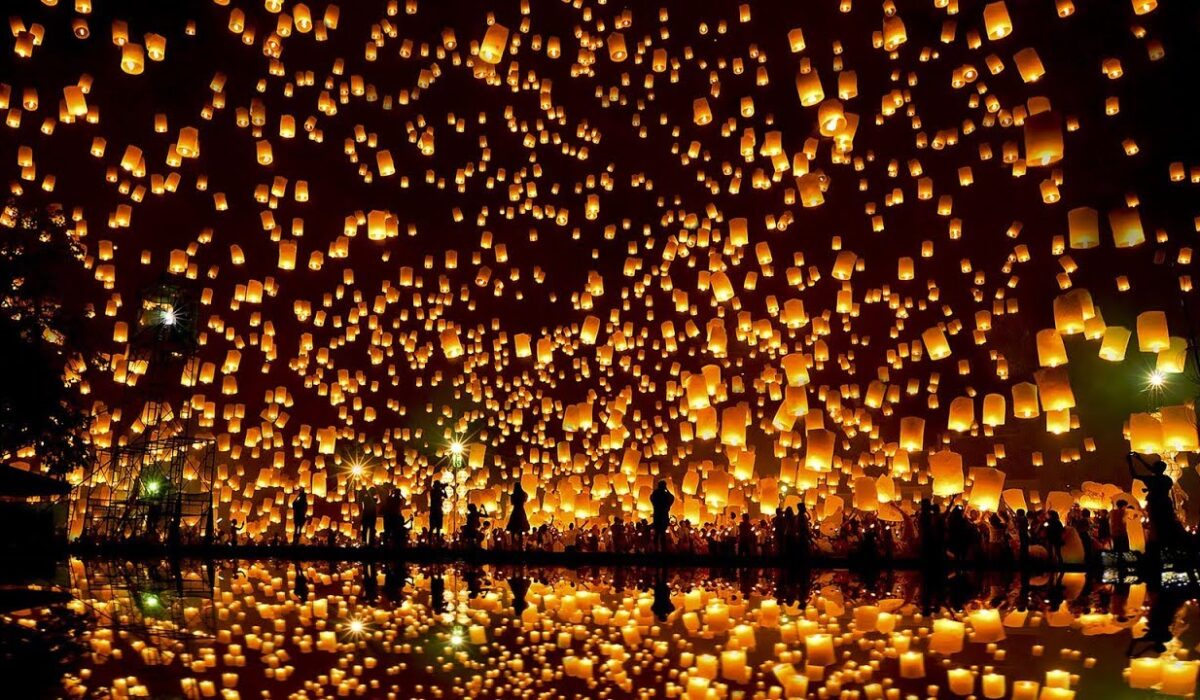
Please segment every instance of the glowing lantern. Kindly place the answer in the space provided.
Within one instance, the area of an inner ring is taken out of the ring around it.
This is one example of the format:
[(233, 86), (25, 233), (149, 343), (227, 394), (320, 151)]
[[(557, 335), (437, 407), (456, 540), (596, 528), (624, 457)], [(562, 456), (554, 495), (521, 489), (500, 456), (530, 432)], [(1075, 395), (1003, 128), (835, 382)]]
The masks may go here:
[(122, 71), (131, 75), (139, 75), (144, 71), (145, 57), (144, 50), (142, 45), (130, 42), (125, 44), (121, 48), (121, 61), (120, 63)]
[(1127, 208), (1125, 209), (1115, 209), (1109, 212), (1109, 220), (1113, 235), (1114, 243), (1117, 248), (1126, 248), (1135, 247), (1145, 242), (1145, 236), (1139, 213), (1136, 209)]
[(989, 39), (995, 41), (1008, 36), (1012, 31), (1012, 23), (1004, 0), (1000, 0), (984, 6), (983, 15), (986, 33)]
[(982, 511), (993, 512), (998, 510), (1005, 479), (1005, 472), (992, 468), (980, 468), (972, 470), (973, 481), (969, 499), (970, 505)]
[(835, 433), (822, 429), (807, 432), (807, 446), (804, 465), (806, 469), (823, 472), (832, 470), (833, 456), (836, 438)]
[(1198, 440), (1195, 410), (1191, 406), (1183, 405), (1163, 407), (1160, 412), (1164, 444), (1171, 450), (1180, 451), (1200, 451), (1200, 444)]
[(1136, 323), (1139, 351), (1144, 352), (1157, 353), (1170, 347), (1170, 339), (1166, 314), (1162, 311), (1144, 311), (1137, 316)]
[(795, 81), (796, 88), (801, 104), (806, 107), (810, 107), (818, 104), (826, 97), (820, 81), (819, 74), (814, 70), (808, 71), (801, 71), (797, 73)]
[(1118, 362), (1125, 358), (1129, 341), (1132, 334), (1130, 330), (1119, 326), (1107, 326), (1104, 332), (1099, 351), (1099, 357), (1107, 361)]
[(712, 120), (713, 116), (710, 107), (706, 98), (698, 98), (693, 101), (693, 120), (696, 125), (708, 125)]
[(1144, 454), (1156, 454), (1162, 451), (1164, 444), (1164, 432), (1162, 423), (1154, 415), (1147, 413), (1134, 413), (1130, 415), (1129, 428), (1129, 439), (1133, 451)]
[(841, 102), (835, 98), (822, 101), (818, 108), (818, 121), (819, 131), (822, 136), (830, 137), (845, 127), (846, 123), (845, 111)]
[(964, 432), (970, 429), (974, 421), (974, 403), (972, 398), (968, 397), (956, 397), (951, 403), (949, 411), (948, 422), (948, 429), (957, 432)]
[(1024, 128), (1026, 161), (1029, 166), (1046, 166), (1060, 161), (1063, 157), (1064, 147), (1061, 118), (1051, 110), (1026, 117)]
[(1099, 215), (1096, 210), (1088, 207), (1079, 207), (1068, 211), (1069, 246), (1073, 249), (1089, 249), (1099, 246)]
[(1054, 329), (1045, 329), (1038, 332), (1036, 336), (1036, 342), (1039, 365), (1043, 367), (1055, 367), (1067, 363), (1067, 355), (1064, 343), (1058, 331)]
[(509, 30), (501, 24), (492, 24), (486, 32), (478, 53), (480, 59), (489, 64), (495, 65), (501, 61), (507, 48)]
[(871, 477), (857, 477), (853, 483), (853, 506), (859, 510), (866, 512), (873, 512), (878, 510), (879, 500), (877, 492), (877, 484), (875, 479)]
[(982, 421), (984, 425), (996, 427), (1004, 425), (1006, 420), (1006, 400), (1003, 395), (996, 393), (990, 393), (985, 395), (983, 402), (983, 417)]
[(922, 333), (922, 341), (931, 360), (935, 361), (946, 358), (951, 354), (951, 350), (945, 334), (940, 327), (935, 326), (928, 329)]
[(1058, 367), (1039, 370), (1035, 374), (1035, 379), (1037, 383), (1043, 409), (1050, 411), (1057, 411), (1075, 407), (1075, 400), (1068, 375), (1065, 367)]
[(194, 127), (184, 127), (180, 129), (176, 144), (176, 150), (182, 158), (194, 158), (199, 156), (200, 149), (199, 144), (199, 131)]
[(1024, 82), (1029, 83), (1035, 82), (1041, 78), (1045, 73), (1044, 67), (1035, 49), (1028, 47), (1017, 52), (1014, 56), (1014, 60), (1017, 66), (1018, 71)]
[(962, 651), (964, 643), (965, 627), (964, 623), (955, 620), (943, 619), (934, 619), (933, 631), (929, 639), (929, 649), (943, 655), (952, 655)]
[(1169, 346), (1158, 352), (1156, 360), (1155, 370), (1161, 374), (1177, 374), (1183, 372), (1187, 361), (1187, 342), (1184, 338), (1172, 336), (1170, 340)]
[(77, 85), (68, 86), (63, 89), (64, 99), (68, 114), (74, 117), (86, 116), (88, 110), (83, 89)]
[(930, 473), (933, 479), (933, 495), (938, 496), (952, 496), (962, 493), (964, 489), (964, 477), (962, 456), (952, 451), (944, 450), (931, 454), (929, 458)]
[(923, 439), (925, 426), (925, 422), (923, 418), (912, 416), (906, 416), (901, 419), (900, 428), (900, 438), (899, 443), (901, 448), (907, 452), (919, 452), (923, 450)]
[(619, 32), (615, 32), (610, 34), (607, 40), (607, 45), (610, 59), (614, 62), (623, 62), (628, 56), (625, 39), (624, 35)]

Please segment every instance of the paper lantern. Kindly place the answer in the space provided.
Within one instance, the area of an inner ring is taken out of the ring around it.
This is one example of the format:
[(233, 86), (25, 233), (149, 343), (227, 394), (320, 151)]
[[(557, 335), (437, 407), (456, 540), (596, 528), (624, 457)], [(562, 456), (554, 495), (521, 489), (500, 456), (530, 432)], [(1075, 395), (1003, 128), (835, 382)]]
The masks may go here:
[(932, 633), (929, 639), (929, 649), (943, 655), (952, 655), (962, 651), (964, 643), (965, 627), (964, 623), (954, 620), (941, 618), (934, 620)]
[(625, 39), (624, 35), (619, 32), (614, 32), (608, 36), (607, 45), (610, 60), (614, 62), (623, 62), (628, 56)]
[(143, 73), (145, 62), (145, 54), (142, 45), (130, 42), (125, 44), (121, 48), (121, 58), (120, 65), (123, 72), (132, 75), (139, 75)]
[(713, 117), (710, 107), (706, 98), (698, 98), (693, 101), (693, 120), (696, 125), (707, 125), (712, 121)]
[(1019, 51), (1014, 54), (1014, 61), (1021, 77), (1024, 82), (1030, 83), (1038, 81), (1045, 73), (1044, 67), (1035, 49), (1030, 46)]
[(1196, 687), (1198, 669), (1200, 669), (1200, 662), (1175, 660), (1164, 664), (1162, 671), (1160, 692), (1166, 695), (1181, 696), (1190, 696), (1194, 694)]
[(964, 489), (964, 480), (962, 456), (955, 452), (947, 450), (932, 453), (929, 458), (930, 473), (933, 479), (933, 495), (938, 496), (952, 496), (962, 493)]
[(1031, 166), (1048, 166), (1063, 159), (1064, 145), (1061, 118), (1052, 110), (1028, 116), (1024, 123), (1026, 163)]
[(1012, 31), (1012, 23), (1005, 2), (1001, 1), (989, 3), (983, 7), (983, 15), (986, 34), (991, 41), (999, 40), (1009, 35)]
[(1169, 347), (1170, 341), (1166, 314), (1162, 311), (1144, 311), (1137, 316), (1136, 325), (1139, 351), (1144, 352), (1157, 353)]
[(1045, 368), (1034, 373), (1041, 401), (1042, 409), (1050, 411), (1056, 411), (1075, 407), (1075, 401), (1068, 374), (1065, 367)]
[(1147, 413), (1134, 413), (1130, 415), (1129, 430), (1129, 441), (1133, 451), (1144, 454), (1157, 454), (1163, 450), (1164, 442), (1163, 424), (1154, 415)]
[(784, 355), (784, 359), (780, 360), (780, 364), (784, 369), (784, 374), (787, 378), (787, 383), (788, 387), (804, 387), (804, 385), (809, 383), (809, 372), (808, 361), (805, 361), (803, 353), (793, 353)]
[(816, 70), (811, 70), (806, 72), (802, 70), (796, 74), (795, 85), (802, 106), (809, 107), (819, 104), (826, 97), (820, 81), (819, 75)]
[(892, 15), (884, 19), (882, 35), (884, 49), (890, 52), (895, 50), (905, 43), (907, 39), (906, 27), (899, 15)]
[(1200, 451), (1200, 444), (1197, 433), (1196, 416), (1194, 408), (1186, 405), (1164, 406), (1160, 411), (1163, 439), (1163, 443), (1168, 449), (1181, 452), (1188, 451)]
[(1128, 678), (1130, 687), (1137, 689), (1149, 689), (1161, 682), (1163, 662), (1162, 658), (1131, 658)]
[(1126, 248), (1135, 247), (1145, 242), (1145, 236), (1138, 209), (1126, 208), (1128, 209), (1115, 209), (1109, 212), (1109, 220), (1113, 235), (1114, 243), (1117, 248)]
[(1118, 326), (1108, 326), (1105, 330), (1099, 351), (1099, 357), (1107, 361), (1118, 362), (1124, 360), (1131, 333), (1128, 329)]
[(919, 452), (923, 450), (923, 443), (925, 424), (924, 419), (914, 416), (906, 416), (901, 418), (900, 427), (900, 447), (907, 452)]
[(877, 485), (874, 477), (856, 477), (853, 483), (853, 504), (856, 509), (866, 512), (874, 512), (878, 509), (879, 501), (877, 493)]
[(506, 27), (497, 23), (490, 26), (486, 31), (478, 53), (480, 59), (486, 63), (494, 65), (501, 61), (507, 48), (509, 31)]
[(900, 654), (900, 678), (912, 679), (923, 678), (925, 675), (924, 654), (916, 651), (906, 651)]
[(1004, 425), (1006, 420), (1006, 400), (1003, 395), (996, 393), (990, 393), (984, 396), (983, 405), (983, 424), (994, 427)]
[(810, 634), (805, 637), (806, 657), (807, 663), (812, 666), (827, 666), (834, 663), (836, 659), (831, 634)]
[(970, 505), (982, 511), (993, 512), (998, 510), (1005, 479), (1005, 472), (992, 468), (978, 468), (972, 470), (973, 480), (969, 500)]
[(1089, 249), (1099, 246), (1099, 215), (1096, 210), (1088, 207), (1080, 207), (1068, 211), (1069, 246), (1073, 249)]
[(836, 437), (834, 433), (823, 429), (808, 431), (804, 467), (808, 469), (821, 472), (831, 471), (833, 463), (833, 455)]
[(936, 326), (928, 329), (922, 333), (922, 341), (931, 360), (939, 360), (949, 356), (951, 352), (947, 338), (941, 328)]
[(821, 102), (818, 108), (818, 125), (820, 134), (827, 137), (832, 136), (846, 126), (845, 112), (841, 101), (834, 99), (828, 99)]
[(964, 432), (970, 429), (974, 422), (974, 401), (969, 397), (956, 397), (951, 403), (949, 411), (947, 428), (950, 430), (958, 432)]
[(1169, 340), (1169, 346), (1159, 351), (1156, 358), (1155, 371), (1164, 374), (1178, 374), (1184, 371), (1187, 360), (1187, 342), (1183, 337), (1171, 336)]
[(88, 110), (86, 102), (85, 94), (82, 88), (77, 85), (73, 85), (63, 88), (64, 102), (66, 107), (67, 113), (74, 117), (81, 117), (86, 115)]
[(1064, 364), (1068, 361), (1065, 346), (1061, 336), (1056, 329), (1045, 329), (1038, 332), (1036, 336), (1036, 344), (1039, 363), (1040, 367), (1055, 367)]

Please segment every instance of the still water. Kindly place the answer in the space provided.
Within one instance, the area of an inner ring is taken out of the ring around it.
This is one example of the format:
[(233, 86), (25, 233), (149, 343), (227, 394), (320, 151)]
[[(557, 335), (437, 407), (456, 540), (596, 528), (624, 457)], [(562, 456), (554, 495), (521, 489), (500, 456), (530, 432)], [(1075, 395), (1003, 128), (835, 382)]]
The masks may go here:
[(1196, 678), (1197, 606), (1187, 593), (1071, 573), (1029, 578), (978, 572), (923, 577), (911, 571), (864, 576), (842, 571), (478, 567), (327, 562), (234, 561), (162, 563), (72, 560), (59, 570), (59, 586), (71, 599), (1, 614), (9, 659), (21, 664), (21, 692), (3, 697), (299, 698), (336, 697), (398, 698), (507, 697), (536, 698), (857, 698), (966, 697), (1047, 700), (1153, 697), (1191, 693)]

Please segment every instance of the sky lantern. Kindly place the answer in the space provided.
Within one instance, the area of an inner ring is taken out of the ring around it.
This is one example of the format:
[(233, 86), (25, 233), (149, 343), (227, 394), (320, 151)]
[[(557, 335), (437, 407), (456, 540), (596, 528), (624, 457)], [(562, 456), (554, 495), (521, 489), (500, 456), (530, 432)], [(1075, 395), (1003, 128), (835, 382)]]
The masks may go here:
[(509, 34), (508, 28), (497, 23), (489, 26), (485, 33), (483, 40), (479, 48), (479, 58), (486, 63), (496, 65), (501, 61), (507, 49)]
[(952, 496), (962, 493), (964, 488), (963, 460), (961, 454), (948, 450), (942, 450), (929, 455), (929, 467), (933, 482), (933, 493), (937, 496)]
[(1114, 244), (1118, 248), (1130, 248), (1138, 246), (1145, 242), (1145, 234), (1143, 229), (1140, 215), (1136, 209), (1130, 208), (1122, 208), (1109, 211), (1109, 220), (1113, 235)]
[(1006, 5), (1003, 0), (985, 4), (983, 11), (983, 16), (986, 33), (988, 38), (994, 41), (1003, 39), (1013, 32), (1013, 25)]
[(1137, 317), (1136, 324), (1139, 352), (1158, 353), (1170, 347), (1170, 337), (1167, 324), (1167, 318), (1165, 312), (1154, 310), (1141, 312)]
[(121, 48), (121, 56), (120, 65), (123, 72), (132, 75), (139, 75), (144, 71), (145, 61), (145, 52), (142, 45), (134, 43), (125, 43)]
[(1026, 161), (1030, 166), (1047, 166), (1062, 161), (1064, 151), (1061, 118), (1054, 111), (1046, 111), (1028, 116), (1025, 120), (1024, 126)]

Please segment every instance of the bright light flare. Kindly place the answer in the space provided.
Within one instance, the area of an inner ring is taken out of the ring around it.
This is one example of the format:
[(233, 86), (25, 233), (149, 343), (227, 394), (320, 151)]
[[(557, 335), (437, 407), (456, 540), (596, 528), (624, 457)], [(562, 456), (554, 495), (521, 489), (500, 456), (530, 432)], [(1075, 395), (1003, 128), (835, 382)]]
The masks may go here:
[(1154, 370), (1148, 375), (1147, 382), (1148, 388), (1153, 389), (1161, 389), (1166, 383), (1166, 375), (1162, 372), (1158, 370)]

